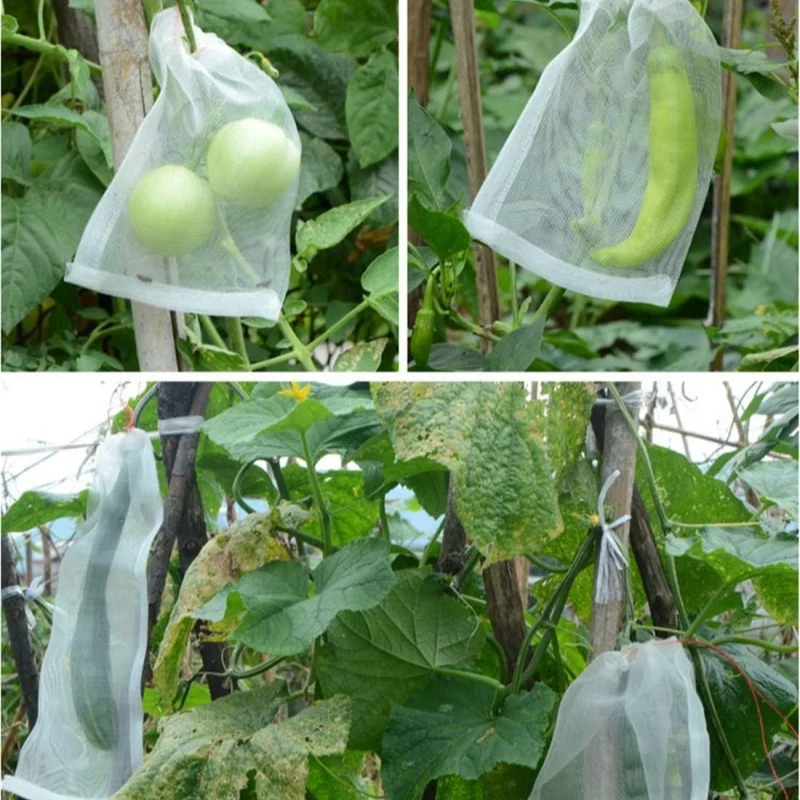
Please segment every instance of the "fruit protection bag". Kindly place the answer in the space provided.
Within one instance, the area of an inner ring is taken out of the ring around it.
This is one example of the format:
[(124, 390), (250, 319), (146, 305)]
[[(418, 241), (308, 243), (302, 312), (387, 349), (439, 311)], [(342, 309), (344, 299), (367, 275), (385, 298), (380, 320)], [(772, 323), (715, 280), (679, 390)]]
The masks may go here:
[(532, 96), (464, 219), (470, 234), (510, 260), (564, 288), (603, 299), (668, 305), (697, 225), (712, 176), (721, 127), (721, 74), (717, 45), (707, 25), (688, 0), (582, 0), (579, 27), (572, 42), (546, 67)]
[(277, 319), (287, 289), (290, 270), (290, 222), (297, 195), (301, 145), (294, 120), (278, 86), (265, 73), (218, 38), (193, 27), (198, 49), (191, 54), (177, 6), (155, 15), (150, 36), (150, 61), (161, 92), (133, 139), (130, 149), (85, 229), (73, 263), (68, 265), (66, 280), (92, 290), (182, 312)]
[(38, 720), (20, 751), (16, 774), (5, 778), (3, 788), (29, 800), (86, 800), (111, 797), (128, 779), (142, 761), (142, 727), (141, 677), (147, 642), (146, 562), (150, 545), (162, 522), (162, 505), (152, 446), (148, 435), (139, 429), (107, 438), (98, 450), (95, 480), (90, 495), (87, 517), (61, 562), (50, 641), (43, 660), (40, 679)]
[(693, 669), (678, 640), (671, 639), (628, 646), (621, 652), (607, 652), (595, 659), (568, 688), (562, 700), (551, 745), (533, 788), (531, 800), (707, 800), (709, 789), (709, 741), (702, 704), (696, 692)]

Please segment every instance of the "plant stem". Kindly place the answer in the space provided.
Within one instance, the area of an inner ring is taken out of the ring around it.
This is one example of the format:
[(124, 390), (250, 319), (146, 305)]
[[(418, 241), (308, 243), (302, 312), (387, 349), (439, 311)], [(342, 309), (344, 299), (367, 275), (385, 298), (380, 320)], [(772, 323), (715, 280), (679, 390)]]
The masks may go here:
[(450, 677), (467, 679), (483, 683), (490, 686), (500, 692), (505, 689), (504, 685), (492, 677), (480, 673), (472, 672), (444, 667), (433, 667), (432, 672)]
[(44, 10), (45, 0), (39, 0), (37, 14), (37, 21), (39, 37), (42, 40), (46, 40), (46, 33), (44, 23)]
[(206, 335), (212, 342), (216, 346), (220, 347), (222, 349), (228, 349), (227, 345), (219, 333), (210, 317), (207, 315), (200, 314), (198, 318), (202, 329)]
[(451, 309), (447, 309), (446, 312), (448, 317), (455, 326), (459, 328), (470, 332), (477, 336), (488, 340), (494, 343), (499, 342), (501, 337), (496, 336), (482, 327), (465, 319), (459, 314)]
[(281, 313), (279, 317), (278, 324), (281, 331), (292, 346), (294, 355), (307, 371), (316, 372), (317, 370), (310, 355), (309, 350), (303, 344), (294, 332), (285, 316)]
[(232, 494), (235, 501), (249, 514), (256, 513), (254, 509), (250, 506), (241, 494), (241, 486), (245, 473), (260, 459), (256, 458), (242, 465), (235, 476), (232, 488)]
[(695, 648), (691, 648), (690, 653), (693, 663), (704, 705), (723, 751), (725, 759), (732, 774), (741, 798), (747, 800), (749, 796), (747, 788), (729, 743), (710, 690), (702, 658)]
[(323, 537), (322, 542), (324, 555), (330, 555), (333, 546), (330, 513), (315, 468), (315, 464), (306, 433), (301, 431), (300, 435), (307, 471), (314, 501), (317, 506)]
[(517, 292), (517, 266), (513, 261), (509, 261), (509, 266), (508, 264), (510, 287), (512, 317), (513, 327), (516, 328), (520, 326), (518, 301)]
[(565, 289), (558, 286), (553, 286), (549, 291), (536, 311), (533, 316), (531, 325), (543, 317), (547, 319), (565, 293)]
[[(324, 542), (313, 535), (302, 532), (295, 528), (290, 526), (276, 525), (276, 529), (279, 531), (294, 537), (300, 541), (321, 551), (324, 551)], [(336, 552), (340, 549), (334, 546), (331, 549), (332, 552)]]
[(225, 674), (229, 677), (236, 680), (244, 679), (257, 676), (277, 666), (282, 662), (286, 660), (287, 656), (280, 656), (269, 660), (249, 669), (240, 671), (230, 670)]
[(516, 693), (533, 675), (553, 633), (553, 627), (547, 628), (526, 669), (525, 660), (534, 637), (540, 628), (549, 624), (554, 626), (558, 623), (569, 595), (573, 582), (584, 568), (590, 564), (594, 554), (595, 538), (594, 529), (585, 539), (572, 562), (568, 571), (543, 611), (541, 617), (528, 631), (519, 652), (512, 679), (511, 692)]
[(381, 538), (386, 539), (391, 545), (391, 540), (389, 524), (386, 509), (386, 495), (384, 494), (380, 496), (379, 507), (380, 526), (381, 534)]
[(478, 562), (480, 554), (476, 546), (472, 544), (467, 551), (463, 566), (452, 582), (456, 591), (460, 591), (462, 587), (474, 569)]
[(434, 545), (439, 539), (444, 529), (445, 521), (445, 517), (443, 517), (441, 522), (438, 527), (433, 536), (425, 548), (422, 555), (419, 566), (421, 568), (425, 567), (429, 558)]
[(191, 15), (186, 3), (186, 0), (177, 0), (177, 3), (189, 47), (190, 52), (194, 53), (197, 48), (192, 22)]
[(291, 350), (278, 356), (272, 357), (263, 361), (253, 363), (250, 367), (251, 371), (258, 371), (289, 362), (295, 355), (294, 351)]
[[(5, 47), (14, 46), (18, 46), (41, 54), (50, 57), (62, 60), (67, 62), (67, 50), (61, 46), (51, 43), (47, 41), (8, 31), (3, 31), (1, 39), (2, 43)], [(93, 61), (85, 60), (91, 72), (98, 75), (101, 74), (101, 66)]]
[(89, 336), (86, 342), (81, 348), (81, 352), (84, 353), (89, 349), (90, 345), (99, 339), (123, 330), (129, 330), (132, 326), (129, 324), (119, 324), (104, 328), (97, 327)]
[(226, 320), (227, 329), (230, 342), (230, 349), (237, 353), (242, 359), (247, 369), (250, 369), (250, 363), (248, 358), (242, 324), (240, 318), (236, 317), (228, 317)]
[(741, 644), (741, 645), (758, 647), (768, 651), (783, 654), (796, 654), (800, 649), (797, 645), (780, 645), (760, 639), (738, 636), (725, 636), (712, 640), (712, 644), (719, 646), (723, 644)]
[(694, 637), (702, 624), (709, 616), (714, 605), (724, 594), (735, 586), (741, 579), (737, 578), (736, 580), (723, 583), (714, 593), (698, 614), (691, 625), (685, 629), (684, 637), (688, 639)]
[(332, 335), (341, 329), (347, 326), (350, 321), (362, 313), (365, 309), (369, 307), (369, 301), (365, 299), (355, 307), (345, 314), (326, 330), (315, 339), (309, 343), (306, 348), (308, 352), (312, 353), (316, 348), (327, 340)]

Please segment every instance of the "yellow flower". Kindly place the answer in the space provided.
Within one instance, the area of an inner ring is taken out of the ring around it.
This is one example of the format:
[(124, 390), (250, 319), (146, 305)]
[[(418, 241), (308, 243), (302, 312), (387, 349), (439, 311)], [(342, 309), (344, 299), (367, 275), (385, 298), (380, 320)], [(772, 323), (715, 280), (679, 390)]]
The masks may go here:
[(767, 306), (762, 304), (756, 309), (755, 314), (759, 316), (763, 316), (766, 314), (767, 310)]
[(293, 398), (296, 402), (301, 403), (305, 401), (309, 397), (312, 388), (311, 384), (301, 387), (297, 381), (291, 381), (291, 388), (287, 389), (283, 389), (278, 392), (279, 395)]
[(589, 521), (592, 526), (597, 526), (600, 522), (600, 517), (596, 514), (594, 514), (590, 516)]

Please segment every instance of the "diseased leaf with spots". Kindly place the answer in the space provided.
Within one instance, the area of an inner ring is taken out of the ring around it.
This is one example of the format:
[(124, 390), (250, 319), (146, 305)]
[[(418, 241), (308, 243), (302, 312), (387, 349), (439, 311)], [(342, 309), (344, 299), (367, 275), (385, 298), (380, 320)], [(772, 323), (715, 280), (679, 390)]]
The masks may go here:
[(115, 800), (170, 800), (178, 796), (197, 800), (238, 800), (247, 795), (269, 800), (305, 800), (309, 756), (324, 756), (344, 753), (350, 721), (350, 701), (344, 697), (332, 697), (276, 724), (271, 724), (276, 713), (287, 697), (284, 682), (277, 681), (263, 688), (237, 693), (164, 720), (156, 747), (133, 777), (113, 796)]
[(294, 655), (308, 648), (317, 637), (323, 634), (338, 613), (345, 610), (365, 610), (375, 607), (395, 585), (395, 577), (390, 565), (388, 544), (381, 540), (367, 539), (355, 542), (323, 560), (314, 573), (314, 592), (309, 596), (311, 585), (305, 567), (297, 561), (268, 563), (242, 577), (194, 612), (193, 616), (218, 622), (232, 612), (237, 624), (229, 638), (273, 657)]
[[(169, 706), (176, 695), (184, 653), (195, 619), (191, 613), (213, 598), (216, 593), (243, 574), (258, 568), (267, 562), (278, 559), (289, 559), (291, 555), (286, 546), (274, 536), (276, 522), (291, 512), (287, 509), (282, 516), (276, 517), (277, 512), (253, 514), (234, 524), (223, 534), (217, 535), (206, 544), (189, 567), (182, 581), (180, 592), (162, 639), (153, 673), (154, 684), (161, 694), (163, 702)], [(296, 508), (292, 512), (292, 521), (296, 523), (305, 516), (305, 512)]]
[(486, 557), (487, 564), (538, 550), (547, 539), (558, 535), (563, 529), (552, 477), (552, 467), (542, 446), (529, 430), (527, 398), (524, 387), (517, 383), (497, 384), (393, 384), (377, 384), (373, 391), (377, 412), (389, 430), (397, 456), (404, 461), (423, 456), (442, 464), (452, 471), (458, 515), (468, 535)]
[[(684, 522), (691, 525), (706, 524), (723, 524), (731, 522), (747, 522), (750, 518), (750, 514), (741, 502), (722, 481), (703, 474), (699, 467), (688, 460), (684, 455), (659, 446), (651, 444), (647, 446), (659, 494), (668, 518), (675, 523)], [(640, 488), (651, 519), (657, 519), (644, 466), (641, 459), (637, 457), (636, 480)]]

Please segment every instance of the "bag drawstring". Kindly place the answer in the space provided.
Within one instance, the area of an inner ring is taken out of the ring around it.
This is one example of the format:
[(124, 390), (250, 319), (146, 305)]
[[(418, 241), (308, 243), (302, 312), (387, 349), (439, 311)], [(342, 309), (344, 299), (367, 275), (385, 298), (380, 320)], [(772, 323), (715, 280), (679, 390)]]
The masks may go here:
[(43, 577), (39, 576), (34, 579), (28, 587), (17, 585), (9, 586), (3, 589), (0, 593), (0, 599), (4, 600), (13, 596), (22, 596), (25, 601), (25, 612), (29, 630), (33, 630), (36, 626), (37, 622), (35, 617), (28, 604), (35, 601), (41, 602), (48, 610), (53, 611), (53, 605), (47, 601), (40, 599), (45, 589), (45, 582)]
[(620, 475), (620, 470), (614, 470), (606, 479), (599, 494), (597, 510), (602, 532), (599, 554), (597, 564), (597, 579), (595, 591), (595, 602), (606, 605), (610, 602), (618, 602), (624, 600), (624, 587), (620, 576), (629, 563), (622, 547), (613, 532), (614, 529), (623, 525), (630, 521), (631, 515), (625, 515), (610, 523), (606, 521), (604, 504), (609, 490)]

